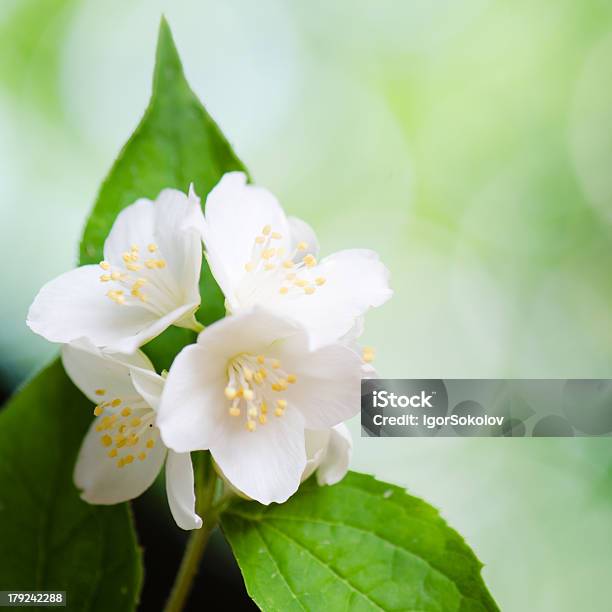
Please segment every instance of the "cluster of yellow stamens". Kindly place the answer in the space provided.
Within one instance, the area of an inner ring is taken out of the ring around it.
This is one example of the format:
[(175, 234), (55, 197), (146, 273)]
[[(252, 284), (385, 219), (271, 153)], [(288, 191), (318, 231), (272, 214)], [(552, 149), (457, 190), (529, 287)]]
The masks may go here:
[(231, 361), (228, 367), (228, 384), (225, 390), (225, 396), (231, 402), (228, 411), (230, 416), (235, 417), (246, 416), (246, 426), (249, 431), (255, 431), (257, 424), (266, 425), (270, 408), (276, 417), (282, 417), (288, 405), (286, 400), (280, 394), (288, 389), (288, 386), (297, 382), (297, 376), (285, 372), (279, 359), (267, 357), (263, 355), (254, 356), (249, 354), (242, 354)]
[(366, 363), (370, 363), (374, 361), (375, 355), (375, 349), (372, 347), (364, 347), (362, 350), (362, 360)]
[[(118, 266), (113, 267), (108, 261), (103, 261), (99, 264), (103, 272), (100, 277), (100, 281), (104, 283), (113, 281), (119, 283), (120, 288), (109, 290), (106, 295), (117, 304), (126, 304), (136, 300), (143, 302), (148, 302), (148, 296), (141, 289), (150, 282), (148, 271), (153, 271), (166, 268), (166, 261), (153, 255), (158, 251), (157, 245), (152, 243), (147, 246), (147, 250), (150, 256), (141, 259), (139, 245), (131, 245), (130, 250), (122, 254), (122, 268)], [(140, 276), (135, 275), (140, 272)]]
[[(135, 458), (141, 461), (146, 460), (148, 451), (155, 446), (158, 433), (154, 424), (155, 412), (139, 398), (134, 397), (133, 408), (129, 406), (120, 398), (104, 401), (97, 405), (94, 410), (94, 416), (100, 417), (96, 426), (96, 431), (100, 433), (100, 441), (103, 446), (108, 448), (107, 456), (112, 459), (116, 459), (117, 468), (122, 468), (134, 462)], [(94, 392), (100, 396), (106, 395), (106, 390), (98, 389)]]
[(279, 276), (279, 287), (278, 292), (282, 295), (301, 293), (308, 295), (314, 294), (317, 288), (325, 284), (326, 280), (323, 276), (312, 278), (313, 274), (301, 274), (317, 266), (317, 259), (311, 254), (304, 254), (299, 261), (300, 253), (306, 253), (310, 245), (303, 241), (298, 243), (293, 253), (287, 254), (284, 248), (274, 246), (274, 242), (283, 239), (282, 234), (273, 230), (270, 225), (266, 225), (255, 239), (250, 259), (245, 265), (245, 270), (250, 273), (271, 273)]

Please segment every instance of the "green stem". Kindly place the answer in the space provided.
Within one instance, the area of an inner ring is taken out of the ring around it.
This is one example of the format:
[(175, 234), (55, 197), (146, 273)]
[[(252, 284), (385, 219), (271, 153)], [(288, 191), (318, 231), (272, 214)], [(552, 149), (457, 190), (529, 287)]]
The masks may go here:
[(195, 466), (196, 510), (203, 520), (203, 526), (199, 529), (191, 532), (173, 587), (163, 612), (181, 612), (185, 606), (205, 548), (212, 532), (219, 522), (221, 507), (213, 507), (217, 477), (210, 458), (210, 454), (206, 452), (195, 455), (199, 460)]

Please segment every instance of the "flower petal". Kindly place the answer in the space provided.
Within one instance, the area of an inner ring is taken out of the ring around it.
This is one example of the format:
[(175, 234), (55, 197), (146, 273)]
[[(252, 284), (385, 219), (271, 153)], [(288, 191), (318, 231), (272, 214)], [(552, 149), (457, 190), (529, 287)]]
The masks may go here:
[(247, 430), (244, 421), (238, 418), (229, 418), (223, 419), (219, 434), (211, 448), (211, 454), (226, 478), (239, 490), (249, 497), (266, 505), (273, 502), (281, 503), (287, 500), (299, 487), (301, 476), (306, 466), (303, 419), (298, 410), (289, 410), (281, 417), (271, 417), (267, 424), (259, 427), (253, 432)]
[(324, 259), (309, 272), (312, 281), (318, 278), (325, 279), (323, 286), (318, 286), (313, 294), (295, 297), (279, 295), (269, 307), (283, 315), (291, 317), (309, 330), (313, 348), (334, 342), (351, 331), (357, 320), (371, 307), (380, 306), (393, 295), (389, 285), (389, 273), (374, 251), (355, 249), (339, 252)]
[[(216, 436), (219, 423), (225, 415), (226, 400), (224, 396), (226, 362), (212, 357), (199, 343), (184, 348), (175, 359), (167, 377), (158, 413), (157, 422), (162, 438), (167, 446), (179, 453), (195, 450), (209, 448)], [(209, 328), (203, 334), (208, 332)]]
[(304, 336), (304, 330), (294, 322), (261, 307), (257, 306), (250, 309), (241, 311), (216, 322), (198, 336), (198, 344), (205, 349), (208, 354), (218, 357), (230, 358), (240, 353), (247, 352), (257, 354), (268, 347), (273, 343), (296, 336)]
[(130, 368), (134, 367), (146, 371), (153, 371), (153, 366), (144, 353), (138, 351), (131, 355), (116, 355), (105, 354), (86, 339), (80, 339), (62, 347), (62, 361), (66, 372), (73, 382), (91, 402), (97, 403), (117, 397), (133, 396), (135, 391), (130, 375)]
[(115, 460), (107, 456), (108, 449), (100, 442), (100, 433), (95, 429), (103, 417), (94, 420), (85, 437), (78, 456), (75, 468), (74, 479), (76, 486), (82, 490), (81, 497), (89, 503), (106, 505), (120, 503), (137, 497), (147, 489), (154, 481), (162, 466), (167, 450), (162, 444), (157, 444), (148, 454), (147, 458), (143, 461), (137, 460), (122, 468), (118, 468)]
[(300, 480), (305, 481), (318, 468), (325, 455), (330, 436), (331, 429), (326, 430), (305, 430), (305, 440), (307, 459), (306, 467)]
[(202, 237), (203, 216), (200, 201), (191, 186), (188, 196), (178, 190), (168, 189), (161, 192), (155, 203), (155, 209), (154, 240), (167, 262), (168, 270), (183, 292), (183, 302), (188, 303), (194, 303), (199, 304), (200, 298), (198, 285), (200, 276), (203, 248)]
[(199, 529), (202, 525), (202, 520), (195, 512), (194, 474), (190, 453), (176, 453), (169, 450), (166, 461), (166, 489), (170, 510), (177, 524), (181, 529), (188, 530)]
[(138, 393), (154, 411), (158, 411), (161, 398), (165, 382), (163, 378), (152, 369), (147, 369), (133, 366), (130, 370), (131, 381), (133, 386)]
[(326, 451), (317, 471), (317, 481), (319, 485), (333, 485), (340, 481), (347, 473), (352, 452), (352, 439), (348, 428), (342, 422), (331, 429)]
[(85, 337), (97, 346), (110, 346), (128, 337), (133, 336), (152, 325), (158, 319), (154, 314), (139, 306), (127, 306), (116, 304), (105, 295), (106, 291), (105, 284), (100, 282), (100, 267), (93, 265), (87, 265), (63, 274), (43, 286), (36, 297), (28, 312), (27, 323), (31, 330), (52, 342), (66, 343)]
[(141, 248), (144, 248), (153, 241), (155, 220), (155, 214), (154, 203), (148, 199), (139, 199), (119, 212), (107, 237), (104, 244), (104, 256), (105, 260), (116, 263), (121, 262), (123, 253), (130, 250), (132, 245), (137, 245)]
[(278, 345), (278, 355), (286, 371), (297, 375), (297, 382), (289, 386), (283, 394), (290, 406), (294, 405), (303, 413), (306, 429), (327, 429), (354, 416), (360, 409), (361, 359), (352, 349), (340, 344), (330, 345), (309, 353), (307, 347), (308, 340), (305, 335), (293, 337)]
[(209, 267), (231, 305), (234, 301), (234, 292), (245, 274), (245, 264), (250, 260), (255, 238), (262, 233), (263, 228), (268, 224), (273, 231), (280, 233), (282, 237), (277, 241), (276, 246), (288, 250), (290, 234), (288, 221), (275, 196), (263, 188), (246, 183), (246, 174), (239, 172), (232, 172), (224, 175), (219, 183), (209, 194), (206, 201), (203, 235)]
[(319, 250), (319, 245), (318, 240), (314, 231), (310, 225), (301, 219), (296, 217), (288, 217), (291, 234), (291, 241), (290, 252), (295, 251), (299, 243), (306, 243), (307, 247), (305, 250), (302, 250), (296, 255), (295, 260), (301, 260), (305, 255), (310, 254), (318, 258)]

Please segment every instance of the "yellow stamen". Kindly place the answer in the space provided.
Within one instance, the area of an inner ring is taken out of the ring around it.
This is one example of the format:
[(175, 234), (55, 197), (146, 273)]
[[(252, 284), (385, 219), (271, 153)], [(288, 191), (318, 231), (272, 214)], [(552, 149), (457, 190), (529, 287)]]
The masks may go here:
[(302, 260), (305, 265), (310, 268), (314, 267), (317, 263), (315, 258), (312, 254), (308, 254)]
[(149, 439), (146, 444), (146, 447), (150, 449), (152, 449), (153, 448), (155, 444), (155, 440), (151, 439)]
[(270, 225), (265, 225), (262, 231), (263, 234), (267, 236), (268, 235), (270, 234), (272, 229)]
[(282, 295), (286, 295), (289, 291), (289, 288), (285, 286), (284, 286), (279, 289), (279, 293)]
[(100, 264), (99, 264), (102, 269), (106, 271), (110, 270), (111, 266), (109, 262), (105, 261), (101, 261)]
[(304, 288), (304, 293), (308, 295), (311, 295), (315, 293), (315, 288), (311, 286), (308, 286)]
[(298, 251), (306, 251), (308, 248), (308, 243), (304, 241), (302, 241), (298, 243), (297, 248)]
[(107, 447), (112, 445), (112, 439), (110, 435), (106, 434), (107, 435), (102, 436), (101, 441), (103, 445)]
[(157, 245), (153, 243), (150, 243), (147, 248), (150, 253), (154, 253), (157, 249)]
[(95, 394), (101, 396), (105, 395), (106, 391), (105, 389), (100, 388), (95, 390)]
[(297, 382), (297, 376), (294, 374), (288, 374), (287, 377), (287, 382), (291, 384), (293, 384)]
[(104, 412), (104, 408), (101, 406), (96, 406), (94, 409), (93, 413), (95, 417), (99, 416)]
[(132, 412), (130, 407), (126, 407), (120, 412), (121, 416), (126, 417), (130, 416), (131, 412)]
[(230, 400), (232, 400), (236, 397), (237, 393), (237, 391), (233, 388), (229, 386), (225, 388), (224, 393), (226, 398)]
[(321, 286), (325, 284), (326, 280), (324, 277), (317, 277), (315, 280), (315, 284), (319, 286)]

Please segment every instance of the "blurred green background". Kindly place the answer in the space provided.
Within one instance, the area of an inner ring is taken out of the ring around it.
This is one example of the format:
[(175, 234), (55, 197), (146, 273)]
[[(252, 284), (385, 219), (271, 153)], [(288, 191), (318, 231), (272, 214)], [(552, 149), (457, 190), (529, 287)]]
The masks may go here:
[[(136, 125), (147, 103), (160, 13), (168, 16), (191, 84), (259, 182), (277, 193), (290, 213), (305, 217), (318, 231), (324, 253), (357, 245), (376, 249), (391, 269), (395, 298), (369, 317), (365, 341), (378, 349), (377, 367), (384, 377), (611, 377), (612, 361), (612, 4), (606, 0), (432, 0), (231, 1), (71, 0), (2, 0), (0, 7), (0, 186), (2, 286), (0, 305), (0, 373), (6, 388), (13, 388), (57, 350), (28, 331), (24, 323), (27, 307), (41, 284), (75, 264), (78, 237), (97, 190), (118, 151)], [(438, 507), (485, 563), (484, 576), (504, 611), (609, 610), (612, 597), (612, 442), (608, 439), (551, 440), (537, 439), (360, 439), (357, 422), (353, 468), (404, 485)]]

